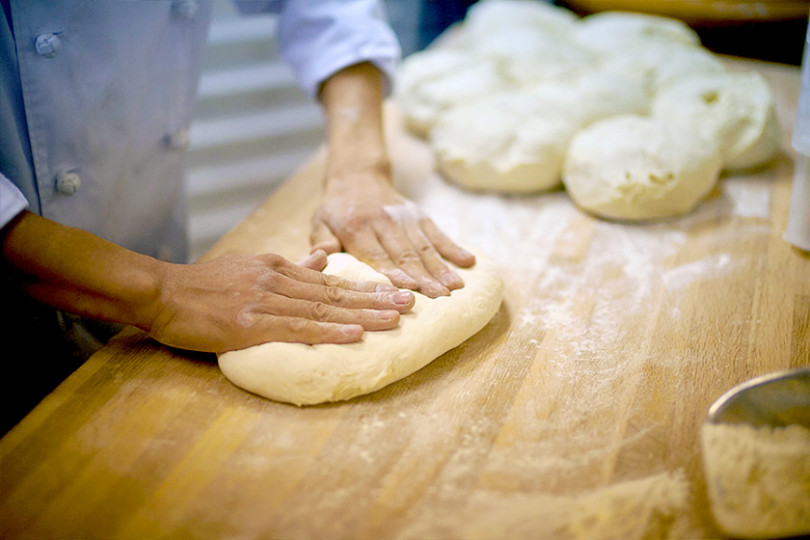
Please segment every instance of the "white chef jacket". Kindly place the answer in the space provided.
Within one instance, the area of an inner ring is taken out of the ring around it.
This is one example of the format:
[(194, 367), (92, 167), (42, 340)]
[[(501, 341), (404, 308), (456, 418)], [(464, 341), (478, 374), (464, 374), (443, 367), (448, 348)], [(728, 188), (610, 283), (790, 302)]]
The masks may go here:
[[(211, 11), (210, 0), (111, 1), (107, 0), (1, 0), (4, 8), (0, 25), (0, 183), (0, 226), (4, 226), (24, 208), (64, 224), (79, 227), (133, 250), (166, 260), (185, 261), (186, 253), (183, 163)], [(358, 62), (371, 61), (391, 79), (400, 52), (396, 37), (386, 22), (380, 0), (241, 0), (236, 3), (243, 12), (279, 11), (279, 46), (309, 96), (316, 96), (320, 84), (333, 73)]]

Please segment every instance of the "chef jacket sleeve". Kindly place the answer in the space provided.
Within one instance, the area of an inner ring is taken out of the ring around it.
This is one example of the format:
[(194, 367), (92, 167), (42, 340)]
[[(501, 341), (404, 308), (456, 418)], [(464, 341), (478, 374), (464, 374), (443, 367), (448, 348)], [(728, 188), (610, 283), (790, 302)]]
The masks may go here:
[(28, 202), (18, 188), (8, 179), (4, 175), (0, 174), (0, 228), (4, 227), (16, 216), (21, 212), (28, 207)]
[(390, 94), (395, 69), (401, 53), (398, 41), (387, 20), (382, 2), (373, 0), (293, 0), (286, 3), (281, 13), (279, 24), (279, 41), (283, 57), (292, 67), (302, 88), (312, 97), (317, 97), (321, 84), (332, 75), (342, 69), (361, 62), (372, 62), (385, 76), (385, 95)]
[(386, 95), (390, 94), (395, 69), (401, 55), (401, 50), (396, 36), (387, 19), (384, 6), (381, 0), (297, 0), (277, 1), (236, 0), (236, 4), (242, 13), (279, 12), (278, 39), (282, 55), (292, 68), (301, 87), (313, 98), (317, 97), (321, 84), (332, 75), (342, 69), (361, 62), (372, 62), (385, 76), (384, 90)]

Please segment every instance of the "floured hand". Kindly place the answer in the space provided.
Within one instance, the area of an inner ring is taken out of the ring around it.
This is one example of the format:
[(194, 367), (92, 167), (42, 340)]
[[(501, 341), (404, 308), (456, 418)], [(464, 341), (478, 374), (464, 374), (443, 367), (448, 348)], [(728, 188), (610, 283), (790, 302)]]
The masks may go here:
[(444, 261), (449, 261), (461, 267), (468, 267), (475, 263), (474, 256), (450, 240), (416, 204), (400, 195), (386, 180), (377, 180), (361, 183), (334, 183), (339, 187), (327, 190), (324, 202), (316, 212), (311, 236), (312, 250), (322, 249), (328, 253), (338, 252), (344, 249), (388, 277), (394, 285), (419, 291), (432, 298), (449, 295), (451, 290), (463, 287), (463, 281)]
[(217, 352), (238, 349), (270, 341), (282, 341), (308, 343), (346, 343), (360, 340), (365, 330), (385, 330), (397, 327), (400, 313), (410, 310), (415, 300), (411, 293), (398, 291), (395, 287), (373, 283), (357, 283), (318, 272), (326, 265), (326, 254), (318, 250), (299, 265), (273, 254), (253, 255), (227, 255), (208, 262), (189, 265), (169, 265), (162, 278), (160, 298), (155, 303), (154, 316), (146, 329), (155, 339), (165, 344), (188, 349)]

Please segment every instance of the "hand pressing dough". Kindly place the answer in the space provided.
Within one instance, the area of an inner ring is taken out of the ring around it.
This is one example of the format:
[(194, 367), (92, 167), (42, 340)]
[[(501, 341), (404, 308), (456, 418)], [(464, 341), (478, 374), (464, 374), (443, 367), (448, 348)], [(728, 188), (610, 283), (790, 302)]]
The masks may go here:
[(756, 72), (726, 72), (728, 73), (698, 74), (683, 79), (658, 94), (653, 101), (652, 115), (665, 121), (692, 127), (706, 138), (719, 141), (724, 160), (724, 167), (728, 169), (744, 169), (763, 164), (774, 156), (781, 143), (781, 134), (772, 94), (766, 81)]
[(718, 146), (697, 135), (690, 129), (651, 118), (630, 115), (612, 117), (596, 123), (575, 135), (570, 144), (566, 158), (563, 179), (570, 196), (583, 209), (599, 216), (623, 220), (642, 220), (673, 216), (689, 212), (708, 194), (717, 181), (722, 162)]
[[(451, 296), (431, 299), (417, 293), (414, 309), (401, 317), (399, 327), (390, 331), (364, 333), (363, 342), (341, 345), (331, 344), (311, 345), (274, 342), (219, 355), (219, 365), (224, 375), (237, 386), (273, 400), (301, 405), (307, 405), (344, 400), (375, 391), (418, 370), (449, 350), (459, 345), (484, 327), (498, 311), (502, 298), (502, 283), (494, 261), (479, 255), (473, 268), (456, 270), (465, 282), (465, 287), (452, 292)], [(329, 263), (324, 272), (354, 280), (390, 283), (386, 278), (347, 253), (329, 255)]]

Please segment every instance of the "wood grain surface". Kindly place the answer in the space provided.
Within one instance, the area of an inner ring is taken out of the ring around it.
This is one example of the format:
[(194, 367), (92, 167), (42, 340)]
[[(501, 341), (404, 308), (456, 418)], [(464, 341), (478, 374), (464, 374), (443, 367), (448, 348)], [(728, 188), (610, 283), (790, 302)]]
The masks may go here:
[[(810, 257), (783, 241), (793, 170), (793, 154), (789, 143), (799, 86), (798, 69), (778, 65), (730, 62), (734, 68), (759, 69), (775, 91), (785, 137), (783, 153), (770, 166), (746, 175), (726, 175), (706, 202), (685, 218), (644, 225), (604, 222), (579, 211), (562, 191), (531, 197), (484, 195), (463, 191), (436, 176), (426, 144), (402, 132), (394, 108), (388, 110), (389, 139), (398, 185), (455, 238), (496, 258), (506, 283), (505, 301), (493, 321), (480, 333), (415, 374), (376, 393), (343, 403), (302, 408), (271, 402), (238, 389), (221, 376), (213, 356), (169, 350), (134, 330), (125, 331), (84, 365), (0, 441), (0, 537), (7, 539), (500, 538), (710, 538), (718, 536), (708, 511), (698, 439), (700, 425), (711, 403), (732, 386), (757, 375), (810, 363)], [(213, 248), (208, 258), (229, 251), (276, 251), (296, 260), (307, 254), (309, 223), (323, 174), (322, 151)]]

